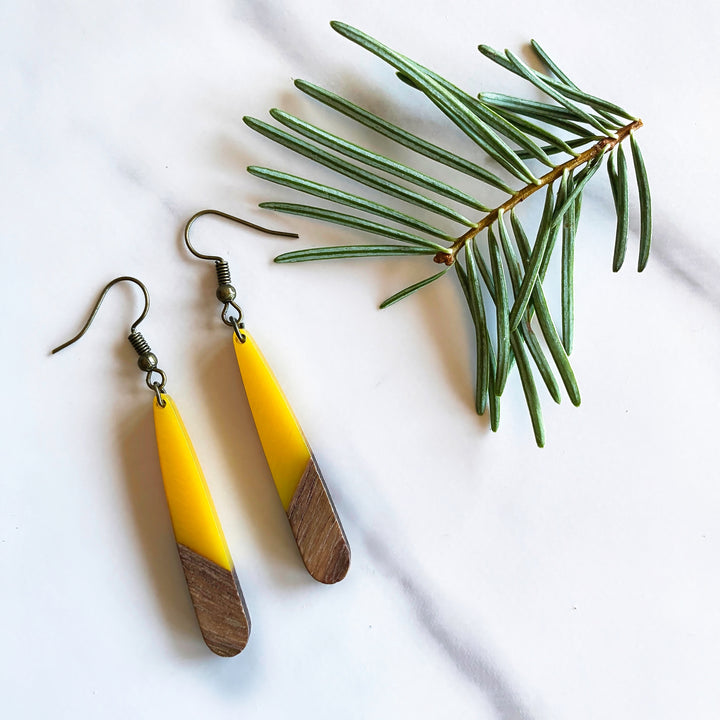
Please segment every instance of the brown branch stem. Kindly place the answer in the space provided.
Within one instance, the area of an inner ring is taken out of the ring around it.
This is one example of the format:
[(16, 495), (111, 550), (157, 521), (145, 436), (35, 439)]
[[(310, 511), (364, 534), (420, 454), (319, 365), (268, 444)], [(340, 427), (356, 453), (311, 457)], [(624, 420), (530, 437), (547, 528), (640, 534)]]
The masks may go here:
[(475, 227), (471, 228), (456, 240), (447, 252), (439, 253), (434, 257), (434, 261), (439, 264), (452, 265), (458, 252), (464, 247), (466, 243), (492, 224), (496, 222), (499, 213), (509, 211), (535, 192), (552, 183), (563, 175), (566, 170), (570, 171), (589, 162), (603, 151), (611, 149), (622, 141), (633, 131), (641, 127), (643, 123), (638, 119), (619, 129), (616, 136), (609, 136), (602, 139), (581, 154), (556, 167), (540, 178), (537, 184), (529, 184), (517, 192), (504, 203), (487, 214)]

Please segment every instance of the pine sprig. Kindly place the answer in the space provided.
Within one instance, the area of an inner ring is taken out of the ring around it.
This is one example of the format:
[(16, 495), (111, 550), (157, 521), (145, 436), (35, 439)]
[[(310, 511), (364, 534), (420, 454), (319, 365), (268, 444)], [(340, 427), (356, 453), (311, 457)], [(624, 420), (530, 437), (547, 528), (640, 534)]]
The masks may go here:
[[(385, 204), (346, 190), (278, 170), (253, 166), (247, 169), (258, 178), (382, 219), (395, 225), (312, 205), (280, 202), (261, 203), (261, 207), (325, 221), (386, 238), (388, 244), (310, 248), (281, 254), (275, 261), (286, 263), (338, 258), (425, 255), (446, 267), (396, 292), (379, 306), (384, 309), (444, 277), (453, 265), (475, 329), (476, 361), (475, 405), (478, 413), (489, 412), (491, 429), (498, 429), (500, 401), (509, 374), (517, 367), (537, 444), (544, 445), (542, 414), (532, 364), (553, 400), (561, 402), (556, 373), (573, 405), (580, 405), (580, 393), (569, 360), (574, 334), (574, 258), (583, 189), (606, 160), (617, 220), (612, 269), (619, 271), (626, 257), (629, 227), (629, 169), (622, 143), (629, 140), (640, 205), (639, 272), (646, 267), (651, 245), (651, 201), (644, 161), (635, 134), (643, 123), (616, 104), (581, 90), (534, 39), (530, 44), (545, 72), (536, 71), (508, 50), (504, 54), (480, 44), (480, 53), (525, 80), (546, 97), (540, 100), (514, 97), (494, 92), (468, 93), (438, 74), (347, 24), (332, 22), (333, 29), (390, 65), (399, 79), (427, 97), (477, 148), (468, 158), (422, 138), (329, 91), (301, 79), (294, 82), (299, 90), (331, 109), (410, 150), (481, 183), (474, 194), (462, 190), (447, 182), (339, 136), (276, 108), (269, 113), (285, 130), (254, 118), (243, 118), (247, 125), (264, 136), (388, 198)], [(545, 296), (545, 276), (559, 240), (560, 251), (560, 333), (552, 317)], [(519, 204), (541, 189), (545, 195), (544, 210), (531, 242), (515, 210)], [(456, 232), (444, 230), (393, 205), (397, 199), (454, 223)], [(485, 184), (506, 194), (506, 199), (494, 208), (487, 201)], [(501, 168), (500, 174), (484, 166), (487, 157)], [(467, 209), (461, 212), (445, 203), (449, 200)], [(475, 220), (467, 218), (468, 210), (482, 214)]]

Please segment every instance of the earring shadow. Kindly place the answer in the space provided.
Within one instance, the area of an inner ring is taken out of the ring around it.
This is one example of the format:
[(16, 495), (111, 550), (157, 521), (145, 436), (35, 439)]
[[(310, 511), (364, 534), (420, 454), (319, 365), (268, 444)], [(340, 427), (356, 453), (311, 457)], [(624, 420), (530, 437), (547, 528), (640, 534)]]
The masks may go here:
[(229, 331), (227, 341), (216, 345), (214, 352), (210, 352), (205, 348), (197, 354), (197, 373), (203, 394), (213, 411), (212, 415), (213, 429), (226, 453), (228, 464), (233, 470), (233, 485), (237, 492), (258, 544), (262, 548), (264, 565), (270, 572), (275, 582), (287, 588), (304, 585), (312, 579), (306, 572), (264, 456), (249, 406), (231, 343), (232, 335)]

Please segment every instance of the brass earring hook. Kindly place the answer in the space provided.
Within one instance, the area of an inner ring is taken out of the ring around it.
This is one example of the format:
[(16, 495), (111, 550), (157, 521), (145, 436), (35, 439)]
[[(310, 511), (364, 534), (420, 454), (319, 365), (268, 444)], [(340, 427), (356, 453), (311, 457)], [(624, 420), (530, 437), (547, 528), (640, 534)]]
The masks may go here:
[(198, 252), (191, 244), (189, 238), (189, 233), (191, 225), (200, 217), (206, 215), (213, 215), (227, 219), (271, 235), (287, 237), (298, 238), (298, 234), (289, 232), (272, 230), (243, 219), (221, 211), (210, 209), (206, 209), (196, 213), (187, 221), (184, 232), (184, 238), (186, 245), (192, 254), (200, 259), (213, 261), (219, 263), (225, 262), (223, 258), (218, 256), (206, 255)]
[(148, 313), (149, 309), (149, 294), (145, 285), (139, 280), (130, 276), (121, 276), (109, 282), (102, 291), (87, 321), (82, 329), (76, 336), (52, 350), (50, 354), (55, 354), (77, 341), (85, 335), (96, 316), (104, 299), (111, 287), (123, 281), (127, 281), (132, 282), (138, 285), (143, 293), (145, 302), (145, 306), (141, 314), (131, 326), (131, 334), (136, 332), (137, 326), (144, 320)]
[[(149, 311), (150, 302), (147, 288), (139, 279), (129, 276), (120, 276), (109, 282), (103, 289), (86, 323), (77, 335), (52, 350), (50, 354), (55, 354), (77, 341), (85, 335), (96, 316), (102, 303), (110, 288), (119, 283), (125, 281), (135, 283), (142, 291), (145, 303), (143, 311), (131, 326), (128, 339), (138, 355), (138, 367), (146, 373), (146, 383), (150, 389), (154, 391), (160, 405), (165, 407), (165, 401), (161, 396), (164, 391), (167, 378), (164, 372), (158, 366), (158, 361), (144, 337), (137, 329), (138, 325), (144, 320)], [(160, 381), (152, 381), (152, 373), (160, 374)]]
[[(216, 292), (216, 297), (223, 305), (221, 316), (223, 323), (232, 328), (240, 342), (245, 342), (245, 335), (242, 331), (244, 325), (242, 321), (243, 313), (239, 305), (235, 302), (236, 290), (232, 284), (228, 262), (219, 256), (202, 254), (195, 249), (190, 242), (189, 233), (192, 224), (200, 217), (206, 215), (213, 215), (233, 221), (271, 235), (286, 237), (298, 238), (298, 234), (288, 232), (271, 230), (240, 218), (218, 210), (206, 209), (196, 213), (187, 221), (184, 232), (185, 243), (190, 252), (197, 258), (214, 262), (217, 276), (218, 284)], [(235, 310), (236, 316), (230, 313), (231, 308)]]

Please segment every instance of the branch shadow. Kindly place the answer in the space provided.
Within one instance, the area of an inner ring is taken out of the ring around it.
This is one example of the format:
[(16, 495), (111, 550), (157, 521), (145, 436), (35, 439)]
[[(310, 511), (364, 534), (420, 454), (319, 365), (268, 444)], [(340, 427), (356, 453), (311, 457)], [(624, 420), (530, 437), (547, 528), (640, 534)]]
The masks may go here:
[[(414, 308), (413, 322), (429, 329), (422, 352), (435, 354), (445, 369), (442, 379), (463, 407), (474, 415), (474, 378), (475, 356), (474, 329), (454, 269), (450, 268), (444, 277), (399, 302), (412, 304)], [(440, 270), (437, 265), (428, 266), (427, 258), (425, 262), (410, 273), (407, 267), (403, 268), (402, 276), (388, 263), (381, 263), (376, 284), (383, 296), (377, 295), (378, 303), (386, 296), (398, 291), (404, 284), (409, 285)], [(379, 312), (391, 314), (396, 306), (391, 306)], [(488, 425), (487, 418), (483, 416), (479, 420), (484, 425)]]

